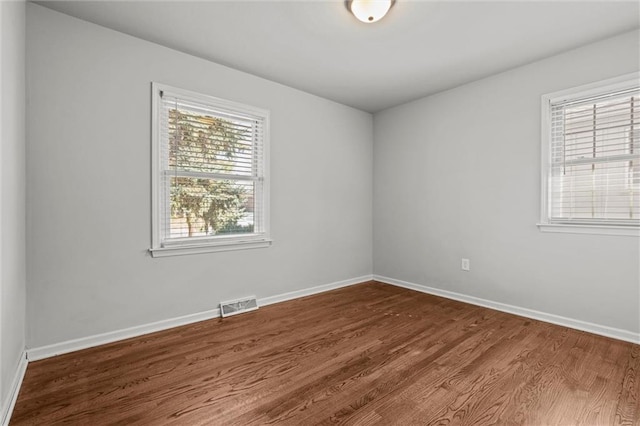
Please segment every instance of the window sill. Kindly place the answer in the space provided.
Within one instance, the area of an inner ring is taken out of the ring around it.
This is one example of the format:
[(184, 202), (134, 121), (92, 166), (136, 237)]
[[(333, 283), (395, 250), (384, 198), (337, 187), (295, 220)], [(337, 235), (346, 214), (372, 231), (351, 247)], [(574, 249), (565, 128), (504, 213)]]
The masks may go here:
[(267, 248), (272, 244), (272, 240), (251, 240), (247, 241), (237, 241), (219, 242), (211, 244), (193, 245), (186, 245), (167, 247), (153, 248), (149, 250), (153, 258), (162, 257), (175, 256), (208, 253), (226, 251), (230, 251), (261, 248)]
[(611, 235), (640, 237), (640, 228), (633, 226), (600, 225), (574, 224), (560, 224), (538, 223), (537, 225), (541, 232), (547, 232), (563, 233), (584, 234)]

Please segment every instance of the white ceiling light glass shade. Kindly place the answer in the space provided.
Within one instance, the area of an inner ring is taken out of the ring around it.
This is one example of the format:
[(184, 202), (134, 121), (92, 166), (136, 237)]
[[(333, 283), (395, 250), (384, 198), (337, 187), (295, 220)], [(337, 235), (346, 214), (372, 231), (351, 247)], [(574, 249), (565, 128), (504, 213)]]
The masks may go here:
[(371, 23), (376, 22), (385, 16), (391, 7), (395, 2), (395, 0), (348, 0), (348, 8), (358, 20), (367, 23)]

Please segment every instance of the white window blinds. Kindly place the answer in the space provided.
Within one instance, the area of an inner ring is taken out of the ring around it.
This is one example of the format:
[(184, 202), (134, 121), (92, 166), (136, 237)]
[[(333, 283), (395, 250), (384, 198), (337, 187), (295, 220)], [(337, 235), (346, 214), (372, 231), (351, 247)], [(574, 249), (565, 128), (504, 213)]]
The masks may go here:
[(548, 211), (550, 223), (640, 225), (640, 90), (635, 86), (590, 95), (586, 97), (550, 101), (550, 148), (548, 174)]
[(157, 198), (157, 232), (159, 241), (153, 244), (157, 247), (196, 244), (228, 244), (243, 241), (263, 240), (267, 238), (267, 193), (265, 174), (265, 143), (268, 120), (267, 112), (223, 100), (201, 96), (166, 87), (156, 87), (157, 141)]

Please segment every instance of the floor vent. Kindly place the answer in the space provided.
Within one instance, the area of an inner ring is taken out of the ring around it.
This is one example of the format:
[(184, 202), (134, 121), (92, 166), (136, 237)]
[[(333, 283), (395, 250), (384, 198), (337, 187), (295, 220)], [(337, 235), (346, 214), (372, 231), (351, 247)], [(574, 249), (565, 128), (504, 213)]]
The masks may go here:
[(221, 316), (226, 317), (246, 312), (252, 311), (258, 309), (257, 300), (255, 296), (249, 296), (249, 297), (223, 302), (220, 303), (221, 311)]

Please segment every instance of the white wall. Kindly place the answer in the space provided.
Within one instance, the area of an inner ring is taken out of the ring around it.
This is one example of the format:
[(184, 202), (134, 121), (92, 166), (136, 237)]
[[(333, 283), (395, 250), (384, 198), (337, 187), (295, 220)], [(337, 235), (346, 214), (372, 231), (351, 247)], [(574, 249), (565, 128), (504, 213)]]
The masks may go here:
[[(30, 3), (27, 8), (27, 158), (28, 347), (36, 347), (213, 309), (219, 301), (250, 294), (263, 297), (372, 274), (372, 116), (358, 110), (48, 10)], [(150, 246), (150, 82), (156, 81), (271, 110), (271, 214), (273, 244), (272, 248), (152, 259), (147, 251)]]
[[(543, 94), (636, 71), (640, 62), (640, 34), (636, 31), (589, 45), (404, 105), (374, 115), (374, 273), (383, 276), (638, 333), (640, 329), (640, 239), (633, 237), (541, 233), (536, 226), (540, 209), (540, 98)], [(460, 271), (462, 257), (471, 258), (471, 272)]]
[(0, 2), (0, 136), (0, 333), (0, 418), (7, 408), (13, 381), (25, 346), (25, 151), (25, 106), (24, 102), (25, 90), (25, 4), (21, 2)]
[[(38, 347), (212, 309), (221, 300), (249, 294), (265, 297), (374, 273), (384, 276), (634, 332), (640, 332), (640, 245), (637, 238), (541, 233), (534, 224), (539, 221), (540, 161), (540, 98), (542, 94), (638, 70), (638, 31), (606, 40), (376, 114), (373, 121), (370, 115), (299, 91), (29, 4), (27, 8), (27, 156), (27, 195), (28, 347)], [(154, 259), (149, 256), (150, 227), (150, 81), (157, 81), (268, 109), (272, 112), (272, 225), (274, 245), (267, 249)], [(460, 272), (460, 257), (471, 258), (471, 272)]]

